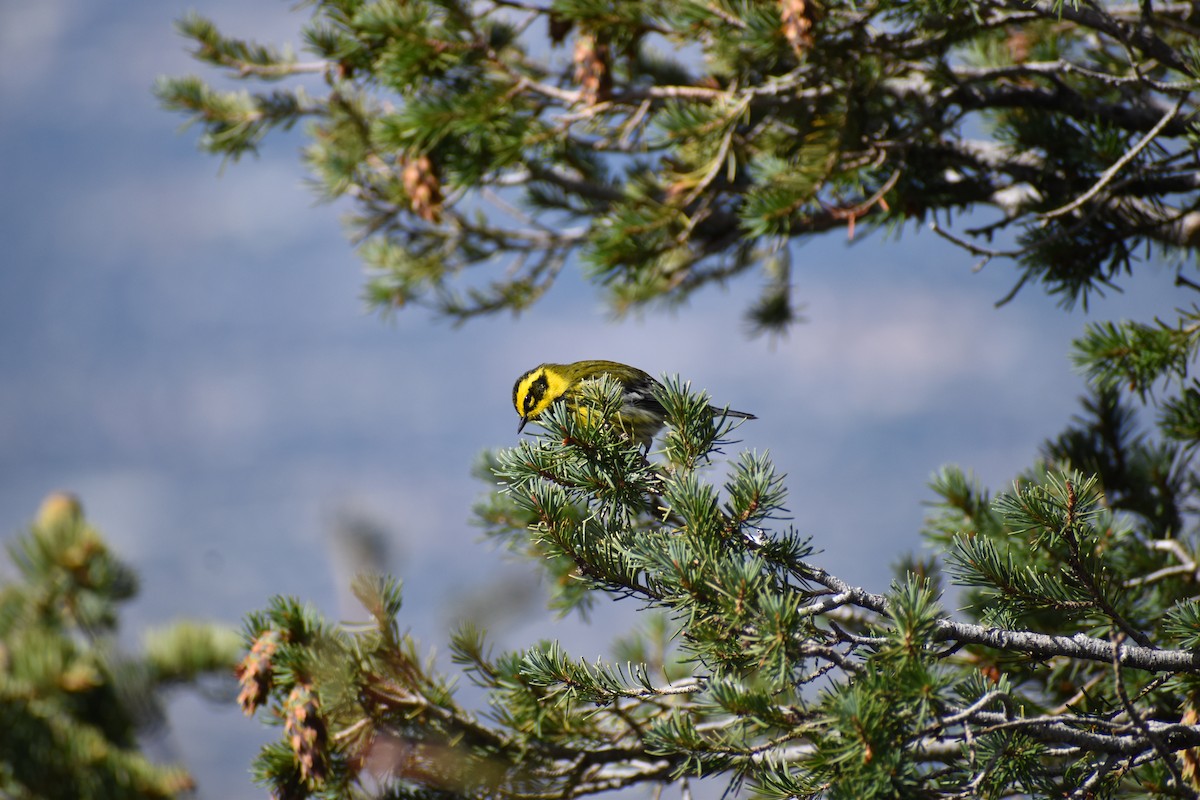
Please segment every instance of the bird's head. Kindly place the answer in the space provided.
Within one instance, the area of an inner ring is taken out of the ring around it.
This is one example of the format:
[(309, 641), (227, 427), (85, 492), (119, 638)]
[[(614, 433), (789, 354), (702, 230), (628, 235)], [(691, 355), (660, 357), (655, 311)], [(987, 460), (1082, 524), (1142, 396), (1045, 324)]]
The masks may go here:
[(529, 421), (537, 417), (566, 392), (571, 382), (570, 376), (562, 369), (562, 365), (550, 364), (543, 364), (523, 374), (516, 382), (513, 391), (513, 404), (521, 418), (518, 429), (519, 433)]

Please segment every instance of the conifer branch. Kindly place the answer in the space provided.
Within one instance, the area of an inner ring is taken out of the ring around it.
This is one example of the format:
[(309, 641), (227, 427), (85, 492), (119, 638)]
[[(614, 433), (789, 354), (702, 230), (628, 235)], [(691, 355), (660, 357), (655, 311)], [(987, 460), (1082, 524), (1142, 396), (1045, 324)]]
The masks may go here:
[[(1009, 630), (941, 619), (936, 622), (934, 641), (981, 645), (1003, 651), (1024, 653), (1038, 659), (1062, 657), (1108, 663), (1112, 656), (1111, 644), (1105, 640), (1080, 634), (1072, 636), (1050, 636), (1030, 631)], [(886, 597), (850, 585), (820, 568), (805, 565), (797, 571), (798, 575), (829, 588), (836, 593), (804, 609), (805, 614), (820, 614), (845, 605), (852, 605), (882, 615), (889, 614), (890, 605)], [(1119, 653), (1119, 663), (1124, 667), (1154, 672), (1200, 672), (1200, 653), (1164, 650), (1145, 646), (1124, 646)]]
[[(557, 269), (527, 275), (521, 252), (556, 251), (552, 260), (582, 256), (616, 310), (674, 298), (763, 267), (779, 245), (844, 226), (853, 239), (862, 224), (895, 226), (988, 205), (1005, 217), (979, 231), (934, 227), (977, 259), (1012, 261), (1019, 272), (1012, 292), (1039, 283), (1071, 305), (1114, 283), (1148, 242), (1184, 256), (1200, 247), (1197, 171), (1187, 160), (1200, 63), (1192, 50), (1194, 25), (1184, 4), (1157, 4), (1150, 16), (1111, 4), (1038, 3), (935, 7), (925, 0), (915, 4), (827, 5), (811, 20), (800, 10), (805, 45), (798, 52), (782, 33), (784, 6), (753, 10), (690, 2), (673, 9), (542, 7), (516, 0), (466, 8), (424, 1), (347, 15), (334, 4), (318, 2), (303, 37), (314, 58), (298, 62), (290, 53), (224, 35), (209, 21), (191, 16), (179, 24), (201, 60), (248, 80), (278, 80), (318, 73), (329, 75), (329, 95), (308, 102), (296, 89), (242, 100), (176, 79), (159, 88), (164, 103), (202, 125), (204, 148), (233, 158), (251, 150), (273, 130), (316, 116), (310, 162), (328, 197), (351, 196), (363, 212), (353, 237), (435, 256), (394, 259), (386, 280), (372, 281), (370, 301), (385, 311), (409, 304), (438, 308), (458, 319), (529, 306), (553, 284)], [(502, 186), (543, 231), (579, 219), (583, 233), (564, 240), (481, 232), (487, 253), (471, 246), (483, 192)], [(537, 21), (547, 22), (553, 44), (595, 39), (586, 80), (575, 86), (537, 43)], [(418, 200), (395, 186), (395, 171), (370, 169), (371, 160), (394, 155), (436, 166), (437, 183), (412, 181)], [(654, 54), (641, 43), (652, 32), (690, 56)], [(488, 291), (478, 291), (465, 267), (482, 267), (495, 276)], [(796, 319), (787, 312), (763, 315), (764, 332)], [(791, 274), (776, 280), (772, 298), (788, 296)], [(1017, 246), (994, 245), (999, 233), (1016, 234)], [(961, 131), (986, 129), (990, 138), (972, 142)], [(745, 112), (714, 127), (724, 108)], [(617, 42), (629, 58), (612, 58)]]

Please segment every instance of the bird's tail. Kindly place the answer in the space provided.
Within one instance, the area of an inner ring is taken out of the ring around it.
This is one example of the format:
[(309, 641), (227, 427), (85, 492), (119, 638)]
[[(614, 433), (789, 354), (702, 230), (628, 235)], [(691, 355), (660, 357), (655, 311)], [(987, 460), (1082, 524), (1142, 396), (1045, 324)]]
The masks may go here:
[(754, 415), (749, 413), (726, 408), (722, 408), (710, 406), (714, 416), (720, 416), (753, 420), (758, 418)]

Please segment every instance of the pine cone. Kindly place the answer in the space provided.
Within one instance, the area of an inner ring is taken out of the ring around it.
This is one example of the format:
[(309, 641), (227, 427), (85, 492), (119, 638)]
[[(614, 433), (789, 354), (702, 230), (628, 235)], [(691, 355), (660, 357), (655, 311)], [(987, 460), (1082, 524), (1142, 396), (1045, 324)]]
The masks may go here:
[(806, 0), (781, 0), (782, 32), (798, 57), (812, 46), (813, 6)]
[(289, 695), (286, 706), (285, 734), (299, 762), (302, 777), (321, 783), (328, 773), (325, 752), (327, 734), (324, 722), (320, 717), (317, 699), (308, 684), (299, 682)]
[(247, 716), (251, 716), (266, 700), (273, 683), (272, 658), (277, 648), (279, 640), (279, 632), (271, 630), (264, 633), (257, 638), (248, 654), (236, 668), (236, 674), (241, 686), (238, 698), (238, 702)]
[(610, 45), (593, 34), (581, 34), (577, 39), (574, 51), (574, 79), (581, 88), (581, 98), (585, 105), (591, 106), (610, 98), (612, 88)]
[(428, 155), (422, 155), (408, 159), (404, 166), (402, 175), (403, 185), (408, 196), (413, 213), (427, 222), (435, 223), (440, 220), (443, 199), (440, 189), (440, 182), (437, 176), (434, 163)]

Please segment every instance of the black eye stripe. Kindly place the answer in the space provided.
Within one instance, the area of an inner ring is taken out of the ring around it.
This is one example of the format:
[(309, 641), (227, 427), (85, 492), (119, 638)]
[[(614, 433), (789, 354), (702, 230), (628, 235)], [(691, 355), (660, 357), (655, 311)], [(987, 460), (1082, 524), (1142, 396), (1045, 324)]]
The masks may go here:
[(541, 375), (530, 386), (525, 398), (524, 409), (525, 413), (530, 412), (544, 396), (548, 388), (548, 383), (545, 376)]

